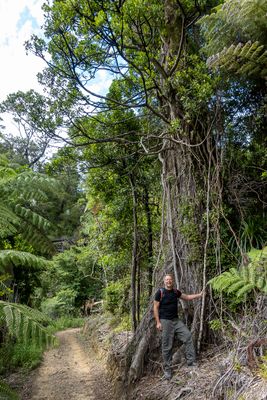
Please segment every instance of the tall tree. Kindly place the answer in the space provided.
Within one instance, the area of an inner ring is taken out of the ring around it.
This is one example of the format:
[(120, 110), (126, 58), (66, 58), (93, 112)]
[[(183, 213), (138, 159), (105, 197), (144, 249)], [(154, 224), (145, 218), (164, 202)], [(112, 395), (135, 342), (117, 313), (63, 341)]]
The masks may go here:
[(0, 104), (0, 113), (9, 113), (13, 118), (14, 123), (17, 127), (18, 135), (11, 132), (2, 135), (1, 141), (5, 150), (10, 153), (9, 158), (13, 157), (14, 161), (22, 165), (26, 165), (37, 170), (41, 163), (47, 155), (51, 142), (55, 145), (56, 133), (56, 129), (60, 122), (56, 115), (51, 110), (51, 104), (44, 96), (32, 90), (25, 92), (19, 92), (8, 95), (5, 101)]
[[(199, 53), (198, 30), (194, 24), (208, 6), (213, 6), (217, 2), (204, 2), (166, 0), (162, 2), (129, 0), (123, 1), (58, 1), (46, 6), (45, 41), (36, 37), (26, 47), (45, 60), (48, 51), (51, 58), (47, 60), (48, 68), (40, 77), (41, 81), (51, 88), (51, 94), (62, 109), (68, 105), (68, 111), (64, 114), (66, 122), (73, 123), (76, 128), (76, 137), (87, 137), (87, 143), (110, 141), (103, 128), (102, 137), (96, 140), (82, 127), (81, 120), (86, 116), (97, 118), (96, 112), (121, 108), (144, 109), (146, 113), (153, 113), (158, 119), (158, 129), (144, 136), (140, 142), (145, 151), (156, 151), (162, 164), (162, 181), (165, 201), (164, 205), (166, 234), (169, 244), (166, 254), (166, 262), (158, 275), (159, 280), (164, 271), (174, 270), (177, 287), (187, 291), (198, 291), (205, 282), (211, 204), (217, 204), (216, 193), (220, 193), (218, 186), (217, 154), (215, 149), (216, 131), (213, 127), (217, 111), (216, 101), (212, 101), (213, 82)], [(149, 316), (139, 328), (134, 340), (137, 351), (129, 358), (130, 379), (140, 376), (144, 356), (154, 332), (153, 321)], [(121, 86), (126, 81), (130, 91), (124, 90), (122, 100), (110, 96), (107, 103), (104, 94), (92, 92), (89, 81), (106, 69), (115, 76), (123, 78), (116, 83)], [(200, 317), (197, 307), (193, 314), (192, 329), (196, 330)], [(112, 142), (125, 140), (125, 135), (117, 135)]]

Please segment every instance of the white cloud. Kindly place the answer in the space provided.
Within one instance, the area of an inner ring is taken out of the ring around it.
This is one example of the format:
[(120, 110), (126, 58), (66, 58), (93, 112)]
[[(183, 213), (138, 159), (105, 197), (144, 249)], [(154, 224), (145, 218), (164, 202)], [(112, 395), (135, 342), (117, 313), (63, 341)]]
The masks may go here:
[(101, 70), (96, 73), (95, 79), (90, 82), (89, 87), (90, 91), (97, 94), (104, 95), (106, 94), (111, 84), (113, 79), (112, 75), (105, 70)]
[(1, 90), (0, 93), (0, 101), (4, 100), (8, 94), (21, 90), (26, 91), (32, 88), (41, 91), (37, 81), (36, 74), (44, 68), (44, 62), (31, 54), (27, 55), (24, 46), (25, 41), (30, 39), (32, 34), (41, 34), (41, 26), (43, 22), (43, 12), (41, 7), (44, 2), (43, 0), (0, 0), (0, 52), (1, 56), (0, 83)]
[[(46, 66), (44, 61), (30, 53), (27, 55), (24, 45), (25, 41), (29, 40), (33, 33), (42, 37), (43, 33), (41, 28), (44, 22), (42, 7), (45, 0), (0, 0), (0, 53), (1, 57), (0, 72), (0, 102), (6, 99), (7, 95), (19, 91), (26, 91), (33, 89), (41, 93), (43, 92), (42, 88), (38, 83), (36, 75), (43, 70)], [(102, 70), (97, 73), (96, 77), (90, 84), (90, 90), (103, 95), (107, 92), (112, 80), (111, 76), (106, 71)], [(6, 126), (8, 132), (12, 132), (15, 134), (14, 122), (12, 125), (10, 116), (0, 115), (4, 120), (3, 124)]]

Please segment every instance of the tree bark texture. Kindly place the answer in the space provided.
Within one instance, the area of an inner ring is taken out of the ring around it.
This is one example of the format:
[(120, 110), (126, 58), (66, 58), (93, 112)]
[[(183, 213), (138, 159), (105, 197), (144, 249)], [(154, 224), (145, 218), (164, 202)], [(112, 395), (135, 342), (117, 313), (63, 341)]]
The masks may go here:
[[(167, 208), (165, 226), (167, 230), (168, 244), (165, 256), (165, 263), (156, 275), (156, 286), (161, 288), (163, 275), (170, 272), (174, 274), (177, 287), (184, 293), (195, 293), (202, 290), (203, 279), (203, 261), (207, 262), (203, 256), (207, 245), (209, 232), (205, 222), (208, 205), (206, 203), (209, 196), (205, 196), (206, 190), (206, 181), (203, 174), (207, 171), (206, 166), (202, 165), (202, 170), (199, 169), (199, 164), (195, 162), (193, 149), (187, 146), (174, 143), (161, 153), (163, 183), (166, 194), (166, 202)], [(152, 310), (153, 294), (152, 294), (149, 309), (138, 327), (134, 336), (127, 350), (126, 376), (129, 381), (133, 382), (141, 377), (146, 364), (156, 357), (160, 360), (159, 349), (160, 336), (156, 331)], [(200, 324), (200, 301), (181, 302), (187, 324), (196, 337)], [(204, 308), (201, 313), (204, 314)]]

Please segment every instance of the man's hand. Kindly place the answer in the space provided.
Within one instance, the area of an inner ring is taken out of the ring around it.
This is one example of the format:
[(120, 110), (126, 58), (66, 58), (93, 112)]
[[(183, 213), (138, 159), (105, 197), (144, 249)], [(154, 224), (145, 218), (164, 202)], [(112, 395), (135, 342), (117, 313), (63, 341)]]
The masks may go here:
[(182, 299), (188, 301), (201, 298), (205, 293), (205, 289), (203, 289), (200, 293), (192, 294), (188, 294), (182, 293), (181, 298)]
[(156, 328), (161, 331), (162, 330), (162, 326), (160, 322), (159, 321), (156, 325)]

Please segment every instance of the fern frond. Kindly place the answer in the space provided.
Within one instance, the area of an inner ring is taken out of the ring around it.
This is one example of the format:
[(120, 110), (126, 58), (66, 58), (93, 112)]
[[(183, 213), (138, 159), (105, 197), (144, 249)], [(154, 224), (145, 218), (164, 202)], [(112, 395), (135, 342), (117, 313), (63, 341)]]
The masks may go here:
[(30, 171), (26, 171), (15, 175), (12, 180), (9, 180), (7, 184), (5, 181), (2, 185), (0, 180), (0, 190), (2, 194), (2, 199), (10, 201), (12, 199), (17, 203), (22, 204), (26, 201), (35, 202), (46, 201), (48, 197), (47, 193), (57, 193), (60, 189), (60, 183), (54, 179), (43, 174), (37, 173)]
[(246, 285), (242, 287), (236, 292), (236, 296), (239, 297), (243, 296), (243, 295), (248, 293), (254, 288), (254, 284), (250, 283), (247, 283)]
[(247, 254), (251, 261), (252, 262), (257, 262), (266, 260), (267, 262), (267, 246), (260, 250), (252, 248)]
[(31, 308), (21, 304), (11, 303), (0, 301), (0, 308), (3, 312), (5, 316), (5, 322), (8, 330), (11, 335), (15, 337), (19, 340), (23, 340), (25, 342), (34, 341), (39, 344), (52, 345), (55, 341), (55, 337), (49, 333), (45, 327), (42, 324), (50, 322), (50, 319), (42, 313), (37, 310)]
[(19, 219), (14, 212), (3, 204), (1, 205), (0, 206), (0, 237), (4, 238), (17, 232), (17, 226), (19, 223)]
[(257, 279), (256, 283), (256, 287), (261, 291), (264, 289), (264, 285), (265, 285), (267, 281), (266, 276), (264, 279), (264, 276), (260, 275)]
[(236, 298), (240, 298), (252, 291), (254, 289), (267, 294), (267, 246), (261, 250), (252, 249), (248, 254), (250, 261), (249, 265), (243, 267), (239, 270), (233, 268), (212, 279), (208, 282), (212, 287), (214, 289), (221, 292), (225, 291), (229, 294), (235, 294)]
[(46, 175), (39, 173), (34, 173), (30, 171), (28, 171), (18, 175), (16, 179), (16, 184), (21, 188), (26, 186), (29, 187), (41, 190), (44, 192), (58, 191), (60, 185), (58, 181)]
[(34, 212), (30, 209), (24, 207), (18, 204), (15, 207), (15, 213), (22, 218), (25, 222), (30, 223), (39, 230), (46, 231), (52, 228), (52, 224), (49, 221), (38, 214)]
[(4, 238), (8, 236), (20, 233), (26, 241), (37, 249), (47, 254), (53, 254), (55, 250), (53, 245), (46, 234), (52, 230), (52, 224), (46, 219), (25, 205), (28, 198), (28, 204), (35, 206), (39, 200), (47, 197), (46, 192), (53, 190), (59, 186), (55, 180), (48, 177), (30, 172), (25, 172), (16, 175), (4, 185), (0, 186), (0, 190), (2, 199), (2, 203), (0, 207), (0, 237)]
[(19, 397), (14, 390), (11, 389), (5, 382), (1, 381), (0, 382), (0, 400), (19, 400)]
[(249, 270), (248, 266), (243, 266), (239, 271), (240, 274), (244, 281), (247, 282), (249, 279)]
[(257, 271), (255, 267), (253, 266), (255, 265), (250, 265), (248, 269), (249, 274), (247, 275), (249, 275), (248, 280), (248, 282), (254, 286), (256, 285), (257, 273)]
[(227, 292), (229, 294), (235, 292), (240, 289), (240, 288), (244, 286), (244, 281), (241, 279), (237, 281), (228, 287)]
[(51, 255), (55, 252), (55, 249), (53, 244), (45, 234), (37, 229), (33, 229), (33, 228), (30, 224), (22, 223), (21, 235), (25, 241), (32, 245), (35, 248), (40, 250), (44, 253)]
[(223, 69), (230, 70), (238, 74), (242, 74), (246, 73), (250, 75), (260, 71), (261, 76), (265, 76), (264, 67), (267, 62), (267, 51), (263, 48), (265, 47), (258, 42), (251, 43), (249, 40), (244, 46), (239, 43), (235, 46), (232, 44), (229, 48), (225, 48), (220, 52), (207, 59), (208, 66), (212, 68), (219, 67)]
[[(2, 185), (6, 185), (9, 181), (14, 180), (17, 175), (17, 174), (14, 169), (9, 167), (8, 164), (7, 160), (5, 163), (5, 165), (0, 165), (0, 188)], [(1, 160), (2, 162), (2, 159)]]
[(12, 250), (1, 250), (0, 253), (0, 270), (5, 271), (10, 265), (21, 266), (25, 266), (29, 268), (37, 269), (41, 269), (48, 265), (51, 262), (41, 257), (36, 256), (30, 253)]
[(223, 291), (235, 283), (240, 281), (240, 277), (236, 269), (232, 268), (231, 269), (212, 279), (208, 282), (213, 288), (214, 289), (218, 291)]
[(211, 14), (200, 19), (199, 23), (206, 40), (206, 44), (205, 48), (207, 52), (211, 57), (208, 59), (208, 63), (212, 68), (217, 67), (239, 74), (255, 75), (265, 77), (267, 72), (266, 69), (266, 26), (267, 4), (265, 0), (226, 0), (222, 6), (213, 9)]

